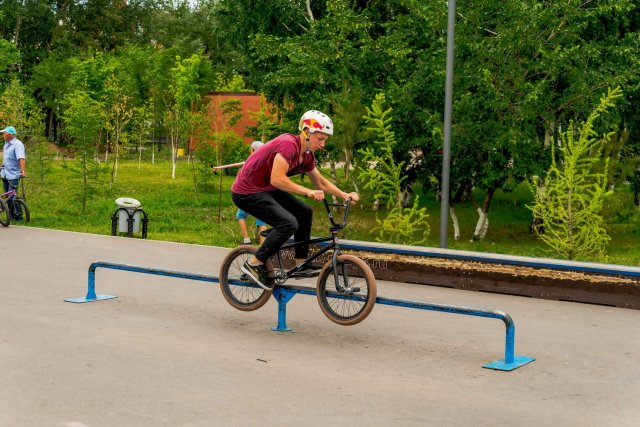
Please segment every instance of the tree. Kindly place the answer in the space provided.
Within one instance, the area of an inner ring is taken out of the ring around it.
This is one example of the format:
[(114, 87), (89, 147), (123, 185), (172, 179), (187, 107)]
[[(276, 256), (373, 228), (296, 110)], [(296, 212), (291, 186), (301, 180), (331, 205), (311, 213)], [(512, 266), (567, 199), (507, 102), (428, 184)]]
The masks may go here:
[(265, 143), (285, 131), (284, 130), (281, 122), (278, 118), (278, 114), (276, 112), (277, 108), (274, 107), (270, 108), (261, 99), (259, 111), (248, 111), (251, 118), (256, 121), (256, 127), (250, 127), (247, 131), (247, 136), (249, 136), (256, 140), (259, 140)]
[(132, 116), (132, 127), (131, 136), (133, 140), (137, 141), (138, 159), (138, 169), (141, 170), (141, 164), (143, 152), (145, 149), (145, 144), (149, 139), (153, 125), (152, 118), (153, 120), (152, 108), (148, 102), (140, 107), (136, 107)]
[(95, 148), (96, 141), (99, 137), (100, 131), (104, 122), (103, 107), (99, 102), (91, 98), (87, 91), (77, 90), (66, 97), (65, 102), (67, 107), (62, 115), (65, 123), (65, 131), (73, 141), (75, 164), (66, 164), (64, 166), (80, 178), (79, 182), (70, 182), (71, 187), (78, 195), (82, 203), (82, 214), (86, 211), (87, 200), (91, 197), (96, 195), (103, 186), (101, 175), (104, 171), (100, 164), (96, 161), (97, 155)]
[(354, 149), (358, 141), (363, 138), (363, 133), (361, 129), (361, 123), (366, 111), (366, 107), (362, 103), (362, 94), (360, 90), (344, 90), (333, 98), (332, 103), (335, 112), (334, 116), (335, 128), (338, 130), (332, 138), (332, 144), (337, 150), (341, 151), (344, 161), (344, 179), (348, 181), (350, 178), (350, 171), (354, 158)]
[(210, 89), (215, 78), (211, 71), (210, 62), (201, 54), (195, 54), (188, 58), (176, 57), (175, 65), (171, 70), (171, 78), (168, 108), (165, 118), (169, 129), (172, 148), (172, 178), (175, 178), (175, 172), (178, 147), (182, 137), (187, 142), (195, 130), (193, 126), (194, 121), (190, 119), (190, 114), (196, 114), (196, 103), (200, 100), (202, 95)]
[(103, 96), (106, 116), (105, 128), (108, 134), (108, 145), (112, 145), (115, 149), (114, 162), (111, 173), (111, 186), (116, 179), (117, 175), (121, 148), (126, 148), (129, 141), (129, 136), (126, 129), (134, 113), (131, 97), (126, 94), (131, 92), (125, 87), (123, 78), (114, 73), (107, 80), (105, 84), (105, 95)]
[(396, 163), (392, 153), (396, 144), (395, 135), (391, 129), (392, 109), (385, 109), (384, 105), (385, 99), (384, 94), (378, 94), (364, 117), (368, 129), (377, 139), (373, 142), (377, 149), (367, 147), (361, 150), (363, 165), (360, 169), (360, 178), (364, 183), (364, 188), (374, 190), (374, 198), (379, 198), (386, 202), (388, 213), (385, 219), (378, 222), (378, 226), (375, 230), (379, 232), (377, 241), (390, 241), (394, 243), (425, 244), (431, 231), (427, 221), (428, 215), (425, 208), (419, 208), (417, 196), (411, 208), (404, 208), (400, 197), (402, 181), (406, 178), (402, 174), (404, 163)]
[(53, 157), (49, 148), (49, 144), (44, 135), (44, 115), (41, 109), (32, 100), (27, 107), (27, 125), (29, 140), (27, 143), (27, 147), (29, 159), (29, 174), (38, 180), (42, 187), (46, 177), (51, 170)]
[[(608, 190), (607, 167), (599, 171), (598, 167), (604, 148), (612, 133), (600, 136), (594, 129), (595, 121), (610, 108), (614, 106), (614, 101), (623, 96), (620, 88), (608, 91), (607, 95), (602, 97), (599, 104), (577, 130), (572, 121), (561, 135), (560, 158), (553, 157), (551, 166), (546, 175), (544, 185), (540, 186), (533, 182), (530, 186), (535, 195), (534, 204), (530, 207), (536, 217), (541, 218), (543, 222), (536, 227), (537, 234), (558, 256), (569, 259), (588, 258), (605, 259), (607, 245), (610, 239), (603, 225), (602, 209)], [(540, 233), (542, 226), (545, 233)]]
[(21, 59), (21, 54), (12, 43), (0, 37), (0, 87), (4, 86), (13, 79), (17, 77), (16, 69)]
[(2, 92), (0, 96), (0, 123), (7, 125), (11, 125), (17, 128), (21, 132), (25, 132), (27, 120), (26, 111), (26, 97), (22, 86), (17, 79), (13, 79)]

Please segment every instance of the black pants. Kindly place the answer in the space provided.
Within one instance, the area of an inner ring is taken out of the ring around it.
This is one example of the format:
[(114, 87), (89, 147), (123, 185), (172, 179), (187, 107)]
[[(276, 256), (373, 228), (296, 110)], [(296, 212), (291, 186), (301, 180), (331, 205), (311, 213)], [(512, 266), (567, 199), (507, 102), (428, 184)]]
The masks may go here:
[[(313, 212), (310, 206), (303, 201), (288, 193), (280, 190), (271, 191), (247, 195), (232, 193), (232, 199), (236, 206), (248, 213), (270, 225), (273, 229), (259, 248), (255, 256), (258, 260), (265, 262), (268, 258), (277, 253), (278, 249), (293, 235), (296, 242), (308, 240), (311, 236), (312, 216)], [(307, 258), (309, 251), (309, 245), (295, 246), (295, 258)]]

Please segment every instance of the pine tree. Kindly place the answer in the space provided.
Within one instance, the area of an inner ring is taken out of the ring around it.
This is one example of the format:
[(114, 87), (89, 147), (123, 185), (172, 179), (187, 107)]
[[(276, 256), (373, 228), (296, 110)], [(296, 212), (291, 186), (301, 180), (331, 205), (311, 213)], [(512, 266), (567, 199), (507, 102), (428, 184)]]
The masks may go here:
[(535, 196), (533, 205), (528, 207), (533, 211), (534, 217), (541, 218), (542, 222), (535, 229), (537, 235), (560, 257), (573, 260), (583, 258), (606, 259), (606, 249), (610, 239), (604, 226), (602, 210), (607, 192), (608, 160), (606, 158), (604, 170), (597, 165), (602, 161), (603, 149), (613, 133), (599, 135), (594, 129), (595, 120), (614, 106), (614, 101), (623, 95), (619, 87), (613, 90), (609, 89), (607, 95), (602, 97), (598, 105), (578, 130), (572, 121), (567, 130), (561, 133), (560, 157), (556, 160), (555, 143), (551, 166), (541, 186), (535, 181), (529, 184)]
[(401, 196), (401, 184), (407, 177), (402, 175), (404, 163), (395, 161), (393, 151), (397, 144), (395, 137), (395, 133), (391, 130), (392, 112), (391, 108), (385, 110), (384, 105), (385, 99), (384, 94), (378, 94), (372, 104), (371, 108), (367, 108), (367, 114), (364, 118), (368, 129), (376, 138), (375, 142), (376, 148), (368, 147), (358, 152), (363, 156), (361, 163), (359, 179), (364, 182), (364, 189), (371, 189), (375, 192), (374, 197), (382, 200), (386, 203), (388, 210), (387, 216), (383, 221), (378, 220), (378, 226), (373, 230), (378, 232), (377, 240), (383, 242), (414, 244), (425, 244), (430, 234), (430, 228), (427, 221), (428, 215), (426, 208), (419, 208), (417, 196), (411, 208), (403, 208)]

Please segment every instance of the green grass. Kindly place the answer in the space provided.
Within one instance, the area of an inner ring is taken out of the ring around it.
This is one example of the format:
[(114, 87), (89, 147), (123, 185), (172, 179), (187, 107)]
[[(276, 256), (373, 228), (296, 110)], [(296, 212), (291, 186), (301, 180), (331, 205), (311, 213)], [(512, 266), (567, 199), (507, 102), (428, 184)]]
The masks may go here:
[[(218, 180), (195, 191), (191, 164), (185, 160), (178, 162), (175, 180), (171, 178), (171, 163), (166, 160), (143, 163), (139, 171), (137, 161), (125, 161), (121, 165), (114, 187), (108, 186), (108, 176), (103, 177), (106, 182), (99, 194), (88, 201), (86, 212), (82, 213), (80, 200), (74, 193), (78, 179), (62, 168), (61, 162), (54, 162), (53, 170), (41, 185), (36, 178), (27, 179), (27, 198), (32, 214), (30, 226), (107, 235), (111, 235), (111, 216), (116, 209), (115, 198), (128, 197), (138, 199), (149, 216), (148, 239), (230, 247), (237, 245), (241, 239), (229, 190), (234, 177), (225, 175), (222, 180), (222, 190), (220, 207), (218, 203)], [(525, 206), (532, 198), (525, 185), (511, 193), (496, 192), (489, 215), (490, 227), (486, 240), (479, 242), (469, 241), (478, 218), (474, 208), (469, 202), (456, 207), (463, 237), (455, 242), (449, 225), (448, 247), (452, 249), (519, 255), (553, 257), (541, 241), (528, 232), (530, 212)], [(623, 192), (610, 204), (606, 213), (611, 241), (609, 248), (609, 262), (626, 265), (640, 265), (640, 250), (637, 243), (640, 232), (639, 212), (633, 213), (632, 194)], [(347, 239), (370, 241), (376, 240), (371, 231), (376, 225), (376, 218), (382, 218), (387, 211), (371, 211), (371, 194), (362, 193), (362, 203), (352, 208), (349, 225), (340, 237)], [(421, 204), (429, 209), (431, 232), (429, 246), (439, 247), (439, 204), (432, 195), (420, 195)], [(314, 203), (314, 216), (313, 235), (327, 234), (328, 220), (322, 204)]]

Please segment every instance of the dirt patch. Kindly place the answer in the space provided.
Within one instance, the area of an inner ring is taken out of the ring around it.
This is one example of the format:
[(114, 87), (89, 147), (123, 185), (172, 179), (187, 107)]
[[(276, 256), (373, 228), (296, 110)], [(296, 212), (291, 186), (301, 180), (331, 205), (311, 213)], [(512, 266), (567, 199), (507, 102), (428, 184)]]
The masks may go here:
[(640, 287), (640, 279), (631, 277), (606, 275), (602, 274), (593, 274), (573, 271), (559, 270), (510, 265), (444, 259), (436, 258), (377, 253), (373, 255), (370, 253), (344, 251), (366, 259), (370, 259), (383, 260), (389, 262), (411, 265), (429, 266), (457, 271), (488, 272), (506, 274), (516, 277), (530, 278), (535, 277), (560, 280), (581, 281), (593, 283), (594, 285), (609, 284), (632, 284)]
[[(632, 276), (602, 274), (534, 267), (458, 260), (432, 257), (349, 250), (343, 248), (342, 253), (355, 255), (363, 259), (373, 271), (376, 279), (477, 291), (595, 304), (634, 309), (640, 309), (640, 278)], [(326, 253), (316, 260), (315, 265), (320, 267), (332, 258), (330, 253)], [(285, 251), (284, 258), (287, 267), (293, 266), (293, 251)], [(312, 246), (311, 251), (320, 250), (317, 246)]]

